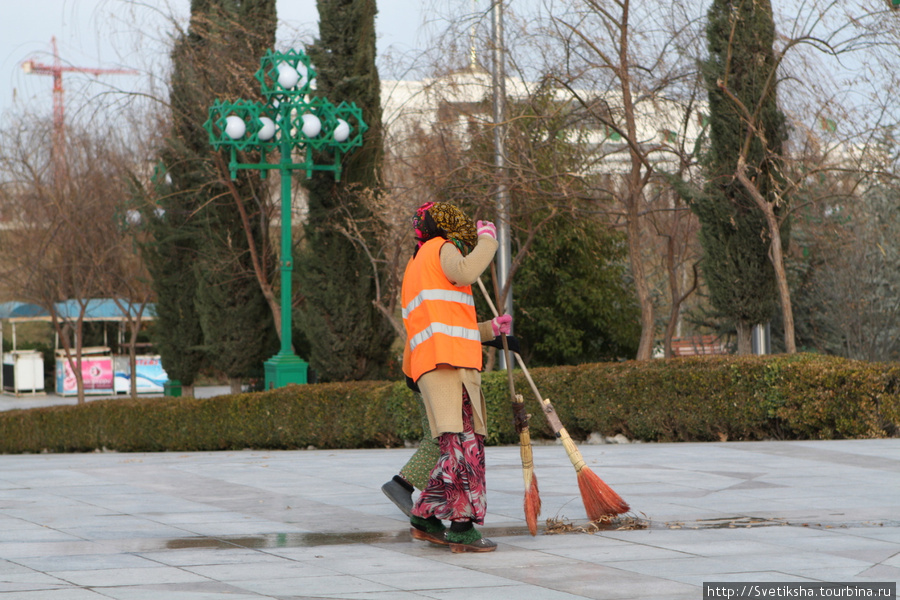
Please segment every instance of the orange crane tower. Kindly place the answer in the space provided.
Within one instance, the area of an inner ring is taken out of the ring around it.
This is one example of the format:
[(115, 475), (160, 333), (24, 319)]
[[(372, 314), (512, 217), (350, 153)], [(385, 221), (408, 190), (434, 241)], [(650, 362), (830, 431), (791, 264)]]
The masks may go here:
[(58, 53), (55, 35), (51, 40), (53, 63), (47, 64), (29, 60), (25, 61), (22, 65), (24, 72), (42, 75), (49, 75), (53, 77), (53, 116), (55, 149), (59, 149), (64, 141), (65, 122), (64, 113), (64, 90), (62, 78), (63, 73), (70, 72), (86, 73), (96, 76), (107, 74), (137, 74), (137, 71), (126, 69), (107, 69), (71, 66), (62, 64)]

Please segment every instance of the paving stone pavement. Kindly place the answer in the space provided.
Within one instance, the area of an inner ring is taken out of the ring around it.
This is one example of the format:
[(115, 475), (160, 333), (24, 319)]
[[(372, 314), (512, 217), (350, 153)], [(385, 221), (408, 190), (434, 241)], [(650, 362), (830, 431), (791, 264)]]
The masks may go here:
[(702, 599), (704, 581), (823, 582), (895, 582), (900, 580), (900, 439), (791, 442), (580, 445), (588, 465), (629, 502), (644, 528), (551, 534), (544, 519), (578, 528), (587, 525), (574, 471), (562, 446), (535, 446), (534, 453), (543, 506), (540, 534), (529, 536), (523, 520), (521, 471), (518, 447), (487, 448), (488, 516), (483, 531), (500, 546), (495, 553), (464, 555), (409, 538), (407, 521), (379, 490), (413, 452), (407, 449), (323, 450), (261, 452), (0, 455), (0, 600), (239, 600), (278, 599), (439, 600)]

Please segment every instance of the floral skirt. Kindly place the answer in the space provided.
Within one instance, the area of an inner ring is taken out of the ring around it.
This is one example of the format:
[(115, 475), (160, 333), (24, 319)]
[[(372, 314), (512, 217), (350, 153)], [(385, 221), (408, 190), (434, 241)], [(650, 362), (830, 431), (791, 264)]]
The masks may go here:
[(434, 516), (443, 520), (459, 521), (470, 520), (479, 525), (483, 525), (486, 506), (484, 436), (475, 433), (473, 425), (473, 408), (464, 386), (463, 389), (463, 433), (450, 432), (441, 434), (439, 438), (440, 458), (432, 471), (428, 482), (411, 511), (414, 515), (423, 518)]

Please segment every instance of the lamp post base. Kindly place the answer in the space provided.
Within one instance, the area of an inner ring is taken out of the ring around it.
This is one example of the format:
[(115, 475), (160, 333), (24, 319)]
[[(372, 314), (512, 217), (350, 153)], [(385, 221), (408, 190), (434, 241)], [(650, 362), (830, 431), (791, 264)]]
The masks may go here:
[(307, 377), (308, 363), (292, 353), (282, 353), (280, 352), (264, 362), (265, 382), (265, 390), (284, 387), (290, 384), (307, 384)]

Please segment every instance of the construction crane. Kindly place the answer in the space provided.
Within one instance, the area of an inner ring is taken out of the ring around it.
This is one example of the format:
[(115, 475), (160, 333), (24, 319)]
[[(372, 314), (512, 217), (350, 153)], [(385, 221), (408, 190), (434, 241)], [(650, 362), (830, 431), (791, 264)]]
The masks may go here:
[(107, 69), (71, 66), (62, 64), (58, 53), (55, 35), (51, 40), (53, 63), (47, 64), (29, 60), (22, 63), (23, 71), (28, 74), (49, 75), (53, 77), (53, 114), (54, 136), (54, 151), (58, 152), (64, 142), (65, 123), (64, 106), (64, 90), (62, 76), (65, 72), (87, 73), (96, 76), (107, 74), (135, 74), (139, 72), (128, 69)]

